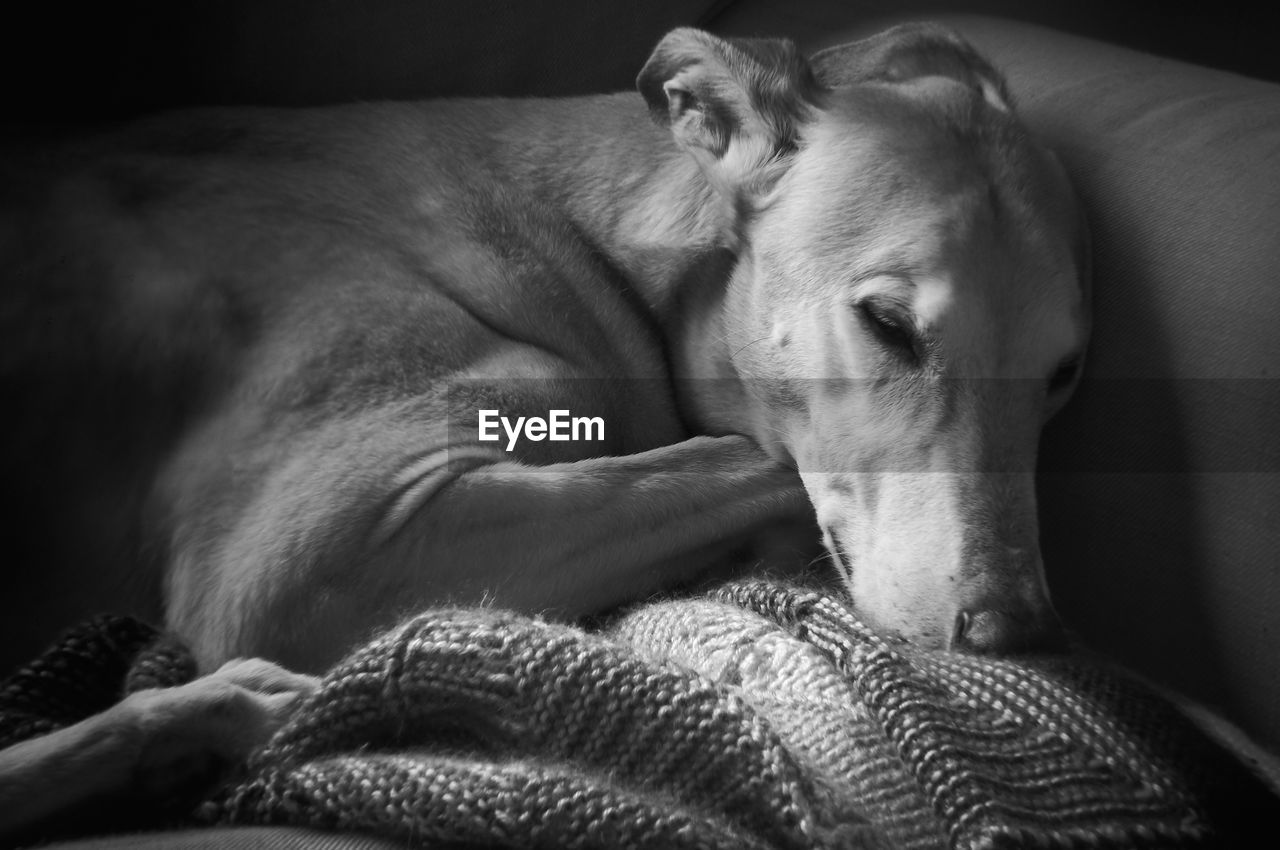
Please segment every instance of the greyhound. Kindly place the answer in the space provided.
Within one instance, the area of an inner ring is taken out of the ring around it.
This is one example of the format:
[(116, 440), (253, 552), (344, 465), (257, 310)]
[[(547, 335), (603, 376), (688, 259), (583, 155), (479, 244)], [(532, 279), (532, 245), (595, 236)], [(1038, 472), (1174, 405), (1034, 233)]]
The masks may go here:
[[(915, 24), (806, 59), (786, 40), (729, 41), (689, 28), (669, 33), (639, 73), (636, 96), (363, 104), (307, 110), (205, 110), (153, 118), (9, 166), (1, 224), (3, 375), (18, 406), (10, 409), (6, 483), (25, 482), (10, 603), (57, 625), (105, 607), (141, 611), (162, 598), (166, 624), (190, 642), (207, 677), (159, 702), (93, 721), (113, 728), (182, 714), (193, 739), (230, 739), (190, 723), (191, 705), (232, 694), (265, 731), (320, 670), (371, 631), (430, 603), (481, 603), (574, 618), (642, 598), (795, 530), (824, 546), (866, 622), (917, 643), (985, 653), (1053, 646), (1060, 638), (1039, 555), (1033, 472), (1040, 429), (1076, 383), (1088, 333), (1087, 252), (1082, 217), (1062, 166), (1019, 125), (1003, 78), (954, 32)], [(11, 762), (35, 771), (57, 745), (55, 734)], [(257, 656), (302, 672), (245, 673), (236, 656)], [(583, 421), (591, 438), (553, 439)]]

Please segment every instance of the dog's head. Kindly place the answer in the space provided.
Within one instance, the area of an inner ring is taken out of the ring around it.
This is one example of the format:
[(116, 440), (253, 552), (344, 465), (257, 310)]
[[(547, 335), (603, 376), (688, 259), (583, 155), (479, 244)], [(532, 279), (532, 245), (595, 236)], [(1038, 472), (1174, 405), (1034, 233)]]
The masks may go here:
[(664, 40), (638, 78), (648, 104), (736, 211), (729, 241), (739, 256), (715, 336), (734, 389), (700, 393), (698, 415), (713, 428), (749, 431), (772, 453), (798, 466), (827, 542), (862, 615), (873, 624), (927, 645), (996, 652), (1042, 647), (1060, 636), (1042, 573), (1033, 475), (1040, 430), (1077, 383), (1088, 331), (1087, 258), (1083, 220), (1062, 167), (1022, 128), (1002, 77), (956, 34), (939, 26), (911, 25), (804, 60), (788, 42), (728, 42), (694, 30), (677, 30)]

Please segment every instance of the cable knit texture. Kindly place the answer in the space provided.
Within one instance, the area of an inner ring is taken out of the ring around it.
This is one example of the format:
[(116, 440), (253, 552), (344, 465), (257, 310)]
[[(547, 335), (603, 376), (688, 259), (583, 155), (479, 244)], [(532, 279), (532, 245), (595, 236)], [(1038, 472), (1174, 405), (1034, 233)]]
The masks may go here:
[(53, 647), (0, 683), (0, 748), (61, 728), (110, 707), (128, 693), (148, 688), (174, 686), (192, 680), (196, 674), (195, 660), (179, 642), (148, 625), (128, 617), (105, 614), (88, 620), (65, 633)]
[[(201, 805), (195, 816), (212, 823), (290, 824), (372, 832), (431, 845), (572, 848), (1096, 848), (1240, 846), (1280, 808), (1258, 780), (1208, 741), (1172, 707), (1125, 673), (1078, 657), (995, 659), (921, 650), (885, 641), (862, 625), (844, 600), (817, 590), (757, 581), (724, 586), (709, 597), (647, 604), (593, 632), (487, 609), (439, 609), (415, 617), (349, 656), (328, 674), (321, 688), (252, 760), (245, 774)], [(20, 673), (3, 690), (0, 731), (7, 727), (16, 696), (27, 716), (41, 703), (37, 680)], [(181, 667), (182, 654), (146, 652), (118, 639), (155, 675), (157, 657)], [(38, 731), (72, 720), (62, 693), (59, 718)]]

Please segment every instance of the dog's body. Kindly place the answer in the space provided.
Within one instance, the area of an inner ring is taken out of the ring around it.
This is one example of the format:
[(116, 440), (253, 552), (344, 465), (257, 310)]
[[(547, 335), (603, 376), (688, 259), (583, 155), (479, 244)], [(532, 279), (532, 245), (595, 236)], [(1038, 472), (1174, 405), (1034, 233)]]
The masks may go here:
[[(135, 533), (166, 575), (167, 615), (212, 665), (242, 653), (269, 656), (314, 670), (371, 628), (433, 601), (480, 602), (582, 614), (644, 594), (686, 574), (693, 565), (662, 566), (746, 530), (746, 509), (760, 521), (804, 506), (797, 486), (738, 438), (678, 445), (689, 435), (673, 401), (659, 328), (547, 194), (601, 174), (569, 158), (538, 155), (547, 135), (578, 134), (579, 155), (609, 144), (653, 148), (660, 130), (616, 98), (576, 103), (484, 102), (362, 106), (313, 112), (200, 114), (125, 131), (88, 169), (62, 180), (36, 224), (56, 234), (37, 248), (59, 245), (59, 277), (74, 293), (32, 291), (20, 314), (28, 332), (25, 415), (56, 432), (58, 446), (114, 443), (115, 457), (81, 453), (31, 459), (64, 480), (52, 495), (60, 505), (77, 486), (106, 487), (112, 498), (67, 506), (106, 514), (110, 521), (51, 510), (79, 557), (34, 558), (18, 579), (47, 581), (49, 565), (71, 564), (43, 593), (74, 603), (133, 608), (111, 590), (137, 568)], [(479, 409), (532, 415), (562, 408), (603, 418), (605, 441), (480, 443), (475, 426)], [(89, 300), (67, 337), (48, 335), (49, 323), (67, 320), (67, 300)], [(585, 198), (587, 220), (606, 215), (605, 200)], [(720, 528), (704, 523), (712, 506), (725, 510)], [(485, 473), (446, 484), (483, 463)], [(646, 476), (654, 493), (631, 491)]]
[[(376, 627), (432, 602), (481, 602), (577, 617), (686, 580), (773, 527), (811, 527), (814, 506), (827, 544), (868, 621), (915, 640), (990, 652), (1035, 646), (1056, 630), (1041, 574), (1031, 477), (1040, 426), (1071, 389), (1087, 330), (1079, 217), (1060, 168), (1019, 129), (998, 75), (950, 33), (926, 27), (901, 29), (807, 63), (781, 42), (728, 43), (685, 29), (665, 39), (639, 77), (645, 102), (631, 94), (556, 101), (475, 101), (363, 105), (320, 110), (200, 112), (148, 121), (9, 169), (0, 221), (2, 375), (15, 406), (5, 418), (6, 483), (26, 494), (12, 527), (19, 555), (8, 568), (9, 623), (61, 625), (102, 609), (156, 612), (193, 644), (205, 669), (242, 654), (316, 671)], [(488, 442), (478, 439), (478, 412), (541, 417), (559, 408), (603, 420), (603, 440)], [(16, 634), (1, 641), (16, 661), (37, 648)]]
[[(305, 113), (207, 113), (129, 130), (107, 141), (91, 167), (60, 180), (35, 223), (54, 238), (10, 243), (19, 252), (56, 245), (60, 291), (30, 289), (7, 338), (21, 340), (20, 410), (66, 453), (26, 455), (28, 478), (50, 481), (53, 527), (43, 528), (16, 580), (43, 584), (18, 595), (68, 605), (49, 620), (67, 624), (92, 609), (133, 610), (140, 551), (155, 582), (165, 570), (168, 621), (192, 640), (207, 666), (250, 653), (317, 670), (374, 627), (432, 602), (481, 602), (578, 616), (642, 596), (691, 574), (720, 545), (778, 517), (802, 517), (806, 506), (797, 481), (739, 437), (687, 441), (653, 311), (592, 248), (613, 234), (584, 239), (548, 194), (610, 173), (613, 163), (585, 169), (576, 156), (632, 144), (630, 167), (664, 167), (651, 150), (668, 153), (677, 181), (697, 176), (626, 97), (579, 102), (484, 102), (365, 106)], [(604, 441), (480, 443), (475, 425), (479, 409), (532, 415), (563, 408), (603, 419)], [(566, 132), (576, 139), (575, 158), (538, 154)], [(585, 221), (612, 216), (606, 198), (583, 197)], [(686, 236), (647, 232), (679, 260)]]
[[(101, 609), (159, 615), (193, 645), (206, 671), (237, 655), (261, 656), (316, 671), (375, 628), (430, 603), (488, 601), (517, 609), (583, 616), (687, 580), (774, 530), (801, 530), (789, 560), (803, 564), (815, 509), (826, 545), (867, 621), (920, 642), (991, 652), (1044, 645), (1057, 635), (1039, 561), (1031, 475), (1040, 425), (1071, 389), (1087, 330), (1080, 220), (1061, 170), (1017, 125), (999, 75), (948, 31), (913, 26), (805, 61), (783, 42), (726, 42), (686, 29), (668, 35), (639, 76), (640, 93), (556, 101), (472, 101), (363, 105), (308, 111), (215, 111), (163, 117), (36, 156), (7, 158), (0, 235), (6, 486), (13, 488), (4, 662), (30, 656), (56, 628)], [(239, 757), (249, 745), (232, 727), (264, 735), (315, 682), (269, 667), (231, 666), (167, 695), (144, 694), (80, 725), (6, 752), (0, 763), (0, 798), (21, 824), (41, 809), (7, 805), (42, 787), (46, 810), (111, 787), (122, 763), (165, 766), (191, 749)], [(592, 440), (480, 439), (481, 410), (512, 419), (569, 410), (604, 424)]]

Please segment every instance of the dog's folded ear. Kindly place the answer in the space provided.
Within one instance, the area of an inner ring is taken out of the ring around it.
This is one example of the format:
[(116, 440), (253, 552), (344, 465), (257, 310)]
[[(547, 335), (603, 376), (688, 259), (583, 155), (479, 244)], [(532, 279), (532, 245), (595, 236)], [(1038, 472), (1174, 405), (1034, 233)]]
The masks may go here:
[(1012, 101), (1004, 76), (958, 33), (950, 27), (936, 23), (920, 22), (899, 25), (859, 41), (822, 50), (812, 57), (813, 72), (823, 85), (833, 88), (872, 82), (899, 83), (930, 76), (950, 78), (967, 85), (997, 108), (1012, 112)]
[(679, 28), (664, 36), (637, 77), (637, 85), (656, 121), (670, 128), (676, 140), (695, 157), (714, 186), (739, 201), (766, 192), (783, 172), (796, 145), (799, 132), (813, 110), (820, 89), (806, 60), (788, 40), (726, 40), (692, 28)]

